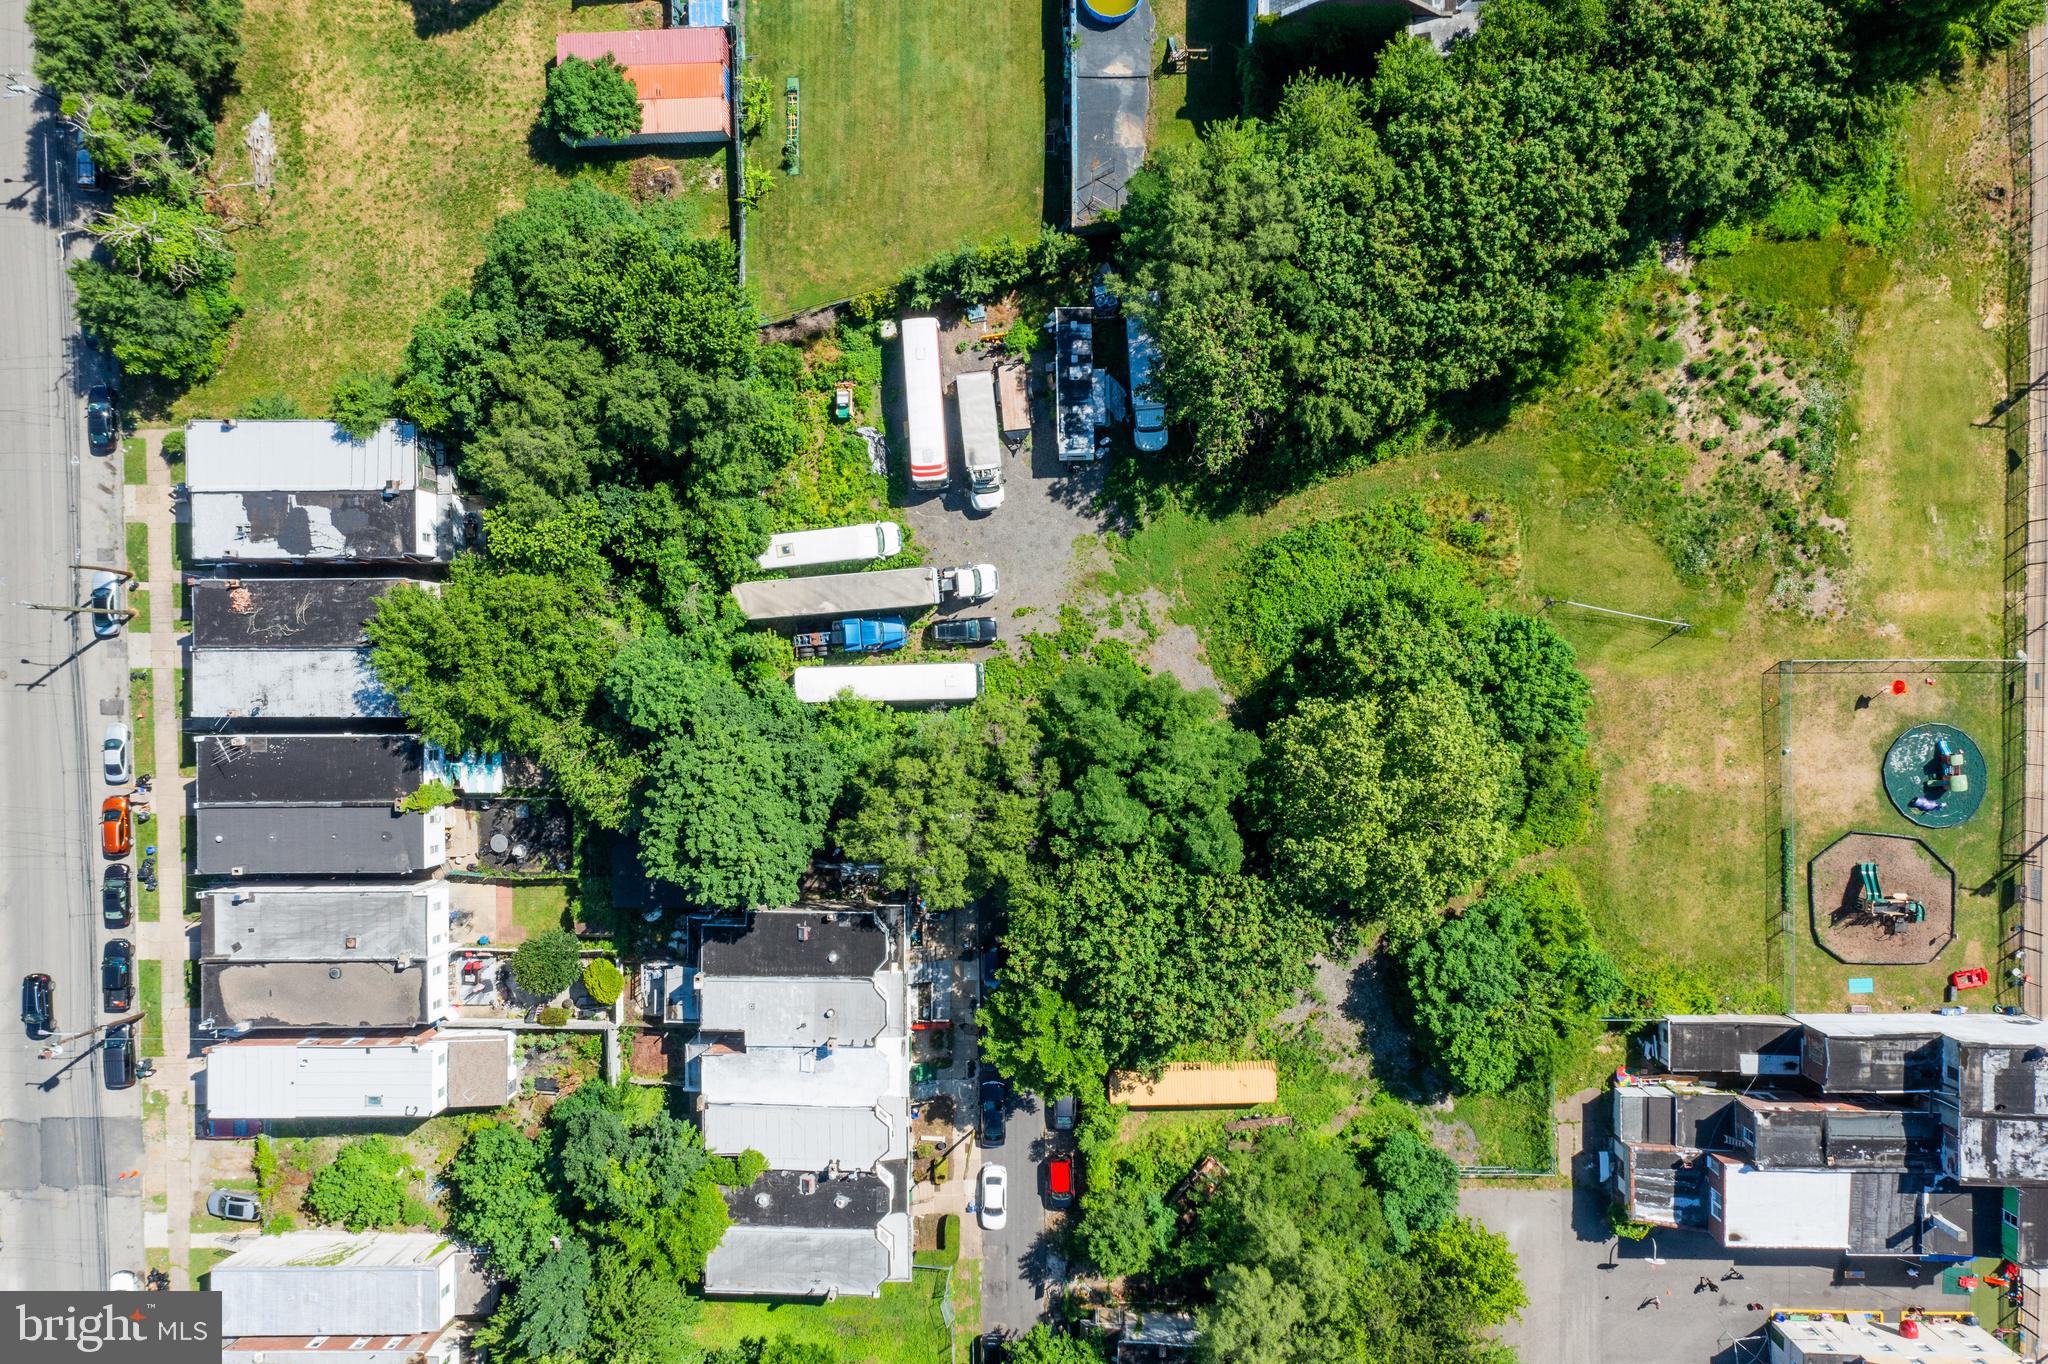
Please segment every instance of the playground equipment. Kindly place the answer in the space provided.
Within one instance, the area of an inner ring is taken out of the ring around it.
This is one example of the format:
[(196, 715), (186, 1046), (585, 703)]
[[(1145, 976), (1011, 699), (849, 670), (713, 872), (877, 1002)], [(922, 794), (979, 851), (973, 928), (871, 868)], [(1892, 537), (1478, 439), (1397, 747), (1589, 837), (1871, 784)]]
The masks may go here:
[(853, 381), (843, 381), (835, 384), (832, 414), (834, 419), (842, 422), (850, 420), (852, 416), (855, 385)]
[(1967, 733), (1949, 724), (1931, 723), (1913, 726), (1896, 739), (1885, 757), (1883, 774), (1886, 791), (1896, 809), (1911, 822), (1928, 827), (1950, 827), (1963, 823), (1976, 813), (1984, 798), (1987, 769), (1981, 749)]
[(1903, 892), (1886, 895), (1882, 890), (1878, 865), (1868, 861), (1857, 864), (1861, 888), (1860, 905), (1863, 912), (1884, 921), (1889, 931), (1895, 932), (1900, 923), (1923, 923), (1926, 919), (1926, 910), (1923, 904)]
[(1141, 0), (1079, 0), (1080, 9), (1089, 17), (1106, 26), (1118, 24), (1126, 20), (1138, 10)]
[(1974, 967), (1953, 972), (1950, 977), (1950, 985), (1957, 990), (1977, 988), (1986, 985), (1989, 979), (1989, 973), (1986, 968)]
[(784, 167), (787, 175), (798, 176), (800, 169), (800, 87), (798, 78), (793, 75), (787, 78), (785, 90), (786, 104), (786, 138), (783, 151)]
[(1207, 61), (1211, 55), (1208, 48), (1189, 48), (1178, 35), (1169, 35), (1167, 39), (1167, 65), (1176, 74), (1185, 75), (1190, 61)]

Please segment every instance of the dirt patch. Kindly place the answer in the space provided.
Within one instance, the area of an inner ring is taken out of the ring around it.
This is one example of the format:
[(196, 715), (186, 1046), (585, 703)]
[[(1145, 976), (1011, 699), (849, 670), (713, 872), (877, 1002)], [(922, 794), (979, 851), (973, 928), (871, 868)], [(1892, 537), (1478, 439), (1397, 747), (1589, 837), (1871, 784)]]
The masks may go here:
[(643, 1079), (679, 1082), (684, 1078), (685, 1060), (685, 1034), (676, 1030), (640, 1031), (632, 1035), (632, 1045), (629, 1064), (632, 1076)]
[(1372, 948), (1345, 959), (1315, 958), (1315, 997), (1305, 997), (1276, 1018), (1277, 1025), (1309, 1022), (1329, 1049), (1335, 1070), (1367, 1078), (1401, 1097), (1414, 1097), (1419, 1083), (1419, 1067), (1408, 1031), (1394, 1003), (1391, 962)]
[(1433, 1121), (1425, 1120), (1431, 1142), (1463, 1168), (1480, 1164), (1481, 1149), (1477, 1136), (1469, 1125), (1461, 1121)]
[[(1859, 964), (1915, 964), (1933, 961), (1954, 939), (1955, 880), (1953, 871), (1918, 838), (1868, 833), (1844, 835), (1809, 863), (1809, 892), (1814, 933), (1823, 948), (1842, 961)], [(1860, 869), (1867, 864), (1875, 867), (1880, 900), (1871, 901)], [(1911, 918), (1910, 904), (1922, 906), (1924, 917)]]

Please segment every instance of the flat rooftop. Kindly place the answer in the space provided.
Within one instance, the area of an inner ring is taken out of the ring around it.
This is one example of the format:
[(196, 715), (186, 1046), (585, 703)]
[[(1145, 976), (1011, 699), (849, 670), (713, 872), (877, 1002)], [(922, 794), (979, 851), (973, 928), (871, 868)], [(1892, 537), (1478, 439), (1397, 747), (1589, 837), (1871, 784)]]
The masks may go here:
[(338, 885), (282, 891), (260, 885), (213, 889), (201, 893), (201, 954), (203, 958), (241, 962), (308, 961), (391, 961), (422, 958), (431, 952), (446, 952), (451, 944), (449, 893), (445, 882), (426, 882), (408, 886)]
[(202, 962), (200, 968), (202, 1026), (217, 1031), (243, 1029), (358, 1028), (399, 1028), (428, 1024), (447, 1011), (442, 1001), (429, 1000), (431, 973), (419, 963), (402, 971), (382, 962), (309, 963), (269, 963)]
[(404, 492), (389, 496), (375, 492), (236, 492), (195, 493), (189, 498), (193, 562), (206, 563), (322, 561), (392, 562), (434, 562), (449, 558), (461, 542), (461, 505), (457, 499), (424, 492)]
[(424, 746), (419, 737), (406, 735), (202, 735), (195, 739), (197, 771), (194, 805), (271, 804), (341, 805), (386, 804), (415, 792), (425, 779)]
[(416, 875), (439, 866), (445, 858), (445, 819), (440, 812), (396, 814), (386, 806), (313, 807), (309, 806), (239, 805), (198, 807), (195, 870), (201, 876), (263, 875), (280, 876)]
[(706, 1263), (705, 1290), (709, 1294), (818, 1298), (834, 1295), (878, 1297), (882, 1283), (910, 1279), (909, 1218), (894, 1214), (881, 1227), (837, 1229), (731, 1225)]
[(440, 1033), (448, 1048), (448, 1106), (452, 1108), (476, 1108), (497, 1107), (510, 1102), (519, 1091), (512, 1033), (469, 1028), (445, 1029)]
[(189, 422), (186, 429), (186, 484), (193, 493), (228, 491), (410, 490), (419, 487), (422, 457), (415, 430), (409, 424), (389, 421), (367, 439), (357, 440), (327, 420), (206, 420)]
[(195, 648), (191, 653), (190, 708), (194, 718), (385, 719), (399, 715), (396, 699), (376, 678), (367, 649), (247, 649)]
[(349, 1233), (308, 1231), (256, 1238), (214, 1267), (210, 1286), (221, 1295), (222, 1332), (229, 1337), (264, 1335), (374, 1335), (437, 1331), (448, 1324), (459, 1304), (444, 1300), (438, 1288), (455, 1271), (442, 1262), (462, 1252), (439, 1233)]
[(745, 1036), (749, 1049), (760, 1047), (814, 1048), (829, 1045), (864, 1047), (889, 1034), (903, 1034), (903, 979), (900, 973), (888, 973), (880, 977), (846, 979), (713, 977), (700, 972), (701, 1028), (708, 1033), (736, 1033)]
[[(828, 1179), (817, 1178), (815, 1174), (786, 1169), (769, 1171), (748, 1188), (724, 1190), (729, 1212), (735, 1225), (840, 1229), (873, 1228), (891, 1211), (893, 1199), (889, 1182), (871, 1173)], [(803, 1191), (807, 1179), (813, 1186), (809, 1193)]]
[(736, 977), (867, 977), (882, 969), (890, 958), (890, 940), (874, 913), (862, 911), (773, 910), (755, 913), (745, 925), (709, 925), (703, 930), (699, 965), (706, 975)]
[(356, 647), (368, 644), (365, 626), (374, 614), (378, 599), (398, 585), (421, 581), (397, 577), (265, 577), (196, 578), (186, 586), (193, 619), (193, 647), (294, 648)]

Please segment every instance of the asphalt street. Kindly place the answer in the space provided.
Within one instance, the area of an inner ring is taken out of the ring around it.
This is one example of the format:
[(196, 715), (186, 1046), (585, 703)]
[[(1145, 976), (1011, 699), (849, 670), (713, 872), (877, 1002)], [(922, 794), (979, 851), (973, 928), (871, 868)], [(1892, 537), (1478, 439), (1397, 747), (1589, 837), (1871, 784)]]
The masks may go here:
[(983, 1164), (1001, 1164), (1009, 1177), (1010, 1205), (1003, 1228), (981, 1232), (983, 1288), (982, 1317), (984, 1329), (1021, 1335), (1041, 1318), (1050, 1304), (1050, 1292), (1064, 1279), (1065, 1267), (1056, 1250), (1051, 1230), (1055, 1213), (1044, 1203), (1044, 1171), (1054, 1148), (1054, 1137), (1046, 1130), (1044, 1112), (1036, 1096), (1012, 1094), (1004, 1147), (994, 1150), (976, 1149), (977, 1173)]
[[(125, 642), (95, 643), (86, 618), (33, 608), (82, 601), (86, 578), (74, 564), (119, 562), (122, 493), (118, 460), (88, 456), (81, 409), (91, 363), (75, 337), (64, 270), (65, 232), (86, 213), (66, 192), (54, 103), (33, 92), (24, 0), (0, 0), (0, 301), (0, 611), (0, 926), (0, 985), (15, 999), (22, 975), (38, 970), (54, 977), (60, 1033), (100, 1024), (96, 975), (100, 938), (97, 898), (98, 737), (108, 721), (124, 718)], [(142, 1164), (139, 1089), (104, 1092), (96, 1054), (77, 1051), (57, 1062), (43, 1060), (16, 1017), (0, 1042), (0, 1289), (103, 1289), (111, 1271), (143, 1269), (141, 1179), (122, 1177)]]

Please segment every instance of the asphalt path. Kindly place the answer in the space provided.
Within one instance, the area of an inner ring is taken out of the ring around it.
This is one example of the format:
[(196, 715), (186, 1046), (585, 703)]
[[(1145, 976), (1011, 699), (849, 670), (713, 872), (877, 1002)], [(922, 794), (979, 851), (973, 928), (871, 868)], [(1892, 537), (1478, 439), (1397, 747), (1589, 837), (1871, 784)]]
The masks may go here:
[[(0, 2), (0, 352), (0, 732), (0, 988), (16, 998), (23, 974), (46, 971), (55, 981), (59, 1031), (79, 1031), (103, 1022), (96, 986), (100, 939), (94, 818), (100, 797), (97, 744), (106, 722), (124, 718), (125, 640), (95, 642), (87, 619), (35, 608), (82, 601), (87, 577), (74, 564), (119, 561), (122, 494), (118, 459), (92, 458), (86, 450), (81, 397), (95, 372), (73, 329), (63, 260), (88, 209), (66, 192), (55, 105), (33, 89), (24, 0)], [(104, 1091), (97, 1053), (75, 1047), (60, 1061), (41, 1060), (14, 1010), (0, 1043), (0, 1290), (103, 1288), (111, 1271), (143, 1269), (141, 1178), (142, 1152), (139, 1089)]]

